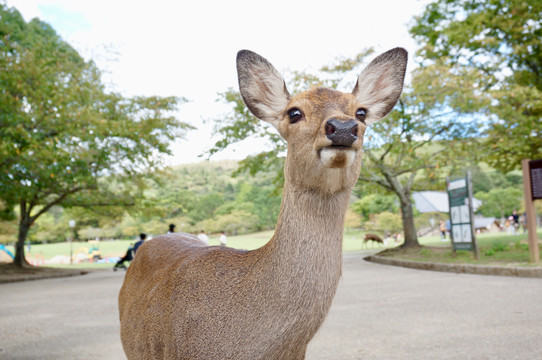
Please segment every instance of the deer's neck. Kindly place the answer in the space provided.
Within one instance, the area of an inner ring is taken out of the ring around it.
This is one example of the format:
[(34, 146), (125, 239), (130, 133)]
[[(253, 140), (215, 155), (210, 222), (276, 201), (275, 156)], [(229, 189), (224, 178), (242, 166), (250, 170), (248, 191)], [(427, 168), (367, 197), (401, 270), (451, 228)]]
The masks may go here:
[(299, 190), (286, 185), (275, 234), (269, 245), (276, 251), (280, 253), (284, 251), (291, 254), (292, 250), (301, 257), (304, 252), (335, 256), (340, 255), (342, 251), (342, 243), (344, 219), (350, 193), (346, 191), (331, 195), (326, 195), (307, 190)]
[(329, 298), (329, 303), (334, 294), (341, 274), (342, 262), (342, 246), (344, 218), (350, 195), (350, 189), (331, 195), (322, 195), (316, 192), (308, 190), (302, 190), (286, 185), (277, 226), (273, 237), (265, 247), (261, 249), (269, 269), (275, 276), (274, 283), (278, 286), (281, 293), (294, 293), (298, 291), (307, 292), (316, 297)]

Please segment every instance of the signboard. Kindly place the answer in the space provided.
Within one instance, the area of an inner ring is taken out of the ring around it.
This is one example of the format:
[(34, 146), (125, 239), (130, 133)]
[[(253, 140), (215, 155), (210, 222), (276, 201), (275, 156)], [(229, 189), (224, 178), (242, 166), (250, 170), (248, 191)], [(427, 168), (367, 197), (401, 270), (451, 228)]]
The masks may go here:
[(475, 237), (473, 231), (472, 201), (470, 181), (470, 176), (468, 173), (465, 178), (447, 181), (447, 188), (449, 203), (449, 208), (451, 231), (450, 233), (454, 250), (469, 250), (476, 251)]
[(529, 170), (531, 185), (532, 200), (542, 199), (542, 160), (533, 160), (529, 162)]
[(534, 200), (542, 198), (542, 159), (537, 160), (523, 159), (522, 162), (522, 166), (526, 215), (526, 219), (528, 231), (528, 240), (530, 256), (530, 261), (534, 263), (540, 262), (539, 248), (536, 229), (536, 218), (534, 204)]

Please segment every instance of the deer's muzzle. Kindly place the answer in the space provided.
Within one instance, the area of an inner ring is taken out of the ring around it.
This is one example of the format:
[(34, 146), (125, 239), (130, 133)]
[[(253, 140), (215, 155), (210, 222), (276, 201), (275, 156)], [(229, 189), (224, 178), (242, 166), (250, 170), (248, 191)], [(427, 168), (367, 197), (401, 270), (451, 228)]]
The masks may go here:
[(333, 118), (327, 121), (325, 125), (325, 132), (328, 139), (332, 141), (331, 146), (339, 146), (350, 147), (358, 138), (358, 122), (354, 120), (343, 121)]

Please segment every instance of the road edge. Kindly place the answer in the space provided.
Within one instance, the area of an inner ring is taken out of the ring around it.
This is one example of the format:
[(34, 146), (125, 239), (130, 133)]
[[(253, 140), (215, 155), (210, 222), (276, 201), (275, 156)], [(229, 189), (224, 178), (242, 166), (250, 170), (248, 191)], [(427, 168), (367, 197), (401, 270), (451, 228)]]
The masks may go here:
[(516, 267), (511, 267), (482, 265), (460, 264), (451, 264), (413, 261), (375, 255), (371, 255), (363, 258), (366, 261), (386, 265), (397, 266), (414, 269), (432, 271), (449, 272), (453, 273), (502, 276), (536, 278), (542, 278), (542, 268)]

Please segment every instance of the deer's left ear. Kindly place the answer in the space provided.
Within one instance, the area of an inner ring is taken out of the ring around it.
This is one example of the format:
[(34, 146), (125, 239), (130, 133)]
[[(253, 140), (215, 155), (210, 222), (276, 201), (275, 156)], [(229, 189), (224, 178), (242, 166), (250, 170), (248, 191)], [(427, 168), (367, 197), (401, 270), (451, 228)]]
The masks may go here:
[(402, 91), (408, 57), (407, 51), (402, 48), (394, 48), (380, 55), (376, 58), (362, 71), (352, 92), (360, 103), (367, 107), (367, 124), (372, 123), (377, 121), (384, 117), (392, 110), (399, 98)]
[(277, 128), (280, 119), (287, 106), (290, 96), (282, 77), (276, 69), (266, 59), (255, 53), (247, 50), (240, 50), (237, 55), (237, 66), (240, 92), (246, 105), (253, 114), (258, 118), (268, 122)]

